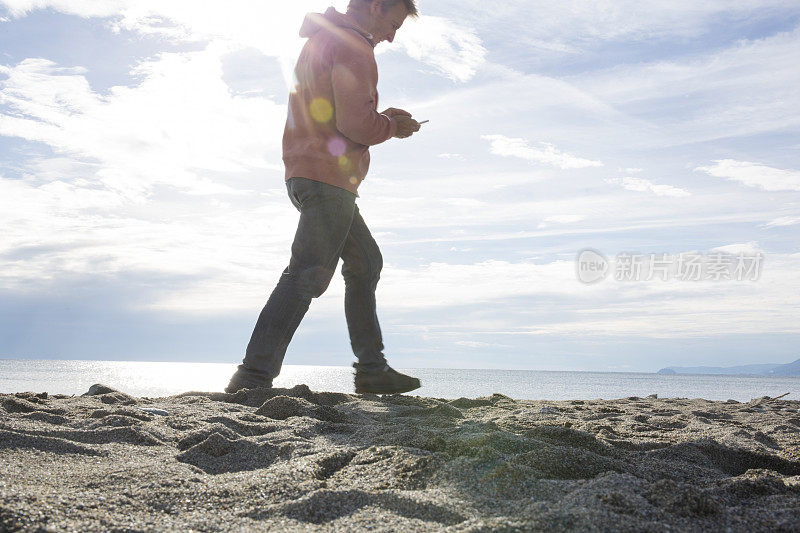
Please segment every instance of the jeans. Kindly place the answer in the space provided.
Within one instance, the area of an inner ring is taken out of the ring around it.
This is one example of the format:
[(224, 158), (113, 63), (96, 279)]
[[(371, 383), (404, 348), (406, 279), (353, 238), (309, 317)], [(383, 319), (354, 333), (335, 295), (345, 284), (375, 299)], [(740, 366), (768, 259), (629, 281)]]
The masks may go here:
[(291, 249), (291, 259), (258, 318), (239, 371), (265, 379), (273, 379), (279, 374), (288, 344), (309, 307), (311, 300), (323, 294), (333, 277), (339, 258), (343, 260), (342, 273), (345, 283), (345, 312), (352, 349), (358, 360), (356, 368), (367, 371), (383, 368), (386, 364), (380, 327), (377, 318), (375, 293), (383, 263), (381, 254), (355, 203), (356, 196), (347, 190), (307, 178), (294, 177), (286, 181), (287, 190), (292, 203), (300, 211), (300, 219)]

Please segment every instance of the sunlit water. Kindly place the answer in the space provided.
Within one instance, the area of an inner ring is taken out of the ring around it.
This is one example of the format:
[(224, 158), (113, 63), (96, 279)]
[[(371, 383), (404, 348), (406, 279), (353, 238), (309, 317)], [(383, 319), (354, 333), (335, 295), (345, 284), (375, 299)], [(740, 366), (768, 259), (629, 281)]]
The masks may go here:
[[(800, 399), (800, 377), (703, 375), (666, 375), (639, 373), (568, 372), (521, 370), (430, 369), (399, 369), (420, 378), (423, 386), (412, 394), (443, 398), (476, 397), (499, 393), (518, 399), (606, 399), (657, 394), (661, 397), (703, 398), (713, 400), (733, 399), (743, 401), (764, 396), (776, 396), (789, 392), (787, 399)], [(136, 396), (159, 397), (190, 391), (222, 391), (235, 369), (236, 364), (198, 363), (39, 360), (0, 359), (0, 393), (28, 391), (68, 394), (83, 394), (92, 384), (102, 383)], [(285, 365), (274, 386), (290, 387), (304, 382), (313, 390), (353, 393), (352, 368), (348, 367)]]

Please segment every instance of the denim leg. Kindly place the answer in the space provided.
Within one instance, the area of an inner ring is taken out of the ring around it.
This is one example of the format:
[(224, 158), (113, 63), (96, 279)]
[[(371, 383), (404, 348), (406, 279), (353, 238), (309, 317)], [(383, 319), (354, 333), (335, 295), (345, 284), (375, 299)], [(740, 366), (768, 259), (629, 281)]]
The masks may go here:
[(341, 256), (343, 261), (342, 272), (345, 282), (345, 311), (352, 349), (358, 360), (356, 367), (361, 370), (375, 370), (386, 366), (386, 361), (383, 352), (384, 347), (376, 310), (376, 300), (375, 293), (383, 263), (382, 256), (378, 246), (361, 216), (357, 206), (355, 206), (352, 222)]
[(355, 195), (346, 190), (323, 183), (303, 178), (292, 178), (286, 182), (291, 201), (300, 212), (300, 219), (291, 250), (291, 258), (288, 266), (283, 272), (277, 285), (260, 314), (249, 343), (240, 370), (272, 380), (279, 374), (288, 344), (308, 309), (312, 299), (321, 295), (327, 288), (334, 273), (352, 222), (355, 206)]

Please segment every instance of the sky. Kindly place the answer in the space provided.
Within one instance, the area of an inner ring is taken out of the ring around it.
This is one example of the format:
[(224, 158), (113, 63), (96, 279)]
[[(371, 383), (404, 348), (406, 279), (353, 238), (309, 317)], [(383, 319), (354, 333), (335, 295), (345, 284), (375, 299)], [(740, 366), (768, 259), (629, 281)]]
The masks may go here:
[[(387, 357), (392, 366), (652, 372), (662, 367), (790, 362), (800, 355), (800, 6), (795, 0), (633, 1), (419, 1), (420, 19), (406, 21), (393, 43), (378, 44), (380, 109), (398, 106), (429, 122), (410, 139), (392, 139), (371, 149), (372, 165), (357, 203), (385, 258), (377, 298)], [(314, 0), (197, 2), (180, 0), (0, 0), (0, 358), (239, 362), (259, 312), (287, 263), (298, 214), (286, 197), (280, 148), (294, 61), (304, 42), (297, 34), (305, 12), (322, 12), (331, 4)], [(349, 365), (353, 361), (343, 311), (344, 284), (338, 272), (326, 294), (314, 301), (286, 354), (285, 364)], [(586, 249), (605, 262), (605, 276), (588, 283), (576, 258)], [(750, 261), (750, 276), (718, 274), (725, 261)], [(650, 268), (656, 259), (669, 266), (663, 275), (635, 274), (628, 263)], [(678, 275), (692, 256), (703, 264), (700, 277)]]

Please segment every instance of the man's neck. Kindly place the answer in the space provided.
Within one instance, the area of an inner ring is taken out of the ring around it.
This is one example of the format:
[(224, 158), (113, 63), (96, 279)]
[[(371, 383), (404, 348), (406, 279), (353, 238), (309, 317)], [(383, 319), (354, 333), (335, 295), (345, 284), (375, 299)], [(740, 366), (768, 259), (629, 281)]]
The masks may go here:
[(348, 9), (346, 13), (351, 18), (357, 23), (360, 28), (368, 33), (372, 34), (371, 25), (372, 19), (370, 15), (366, 10), (360, 9)]

